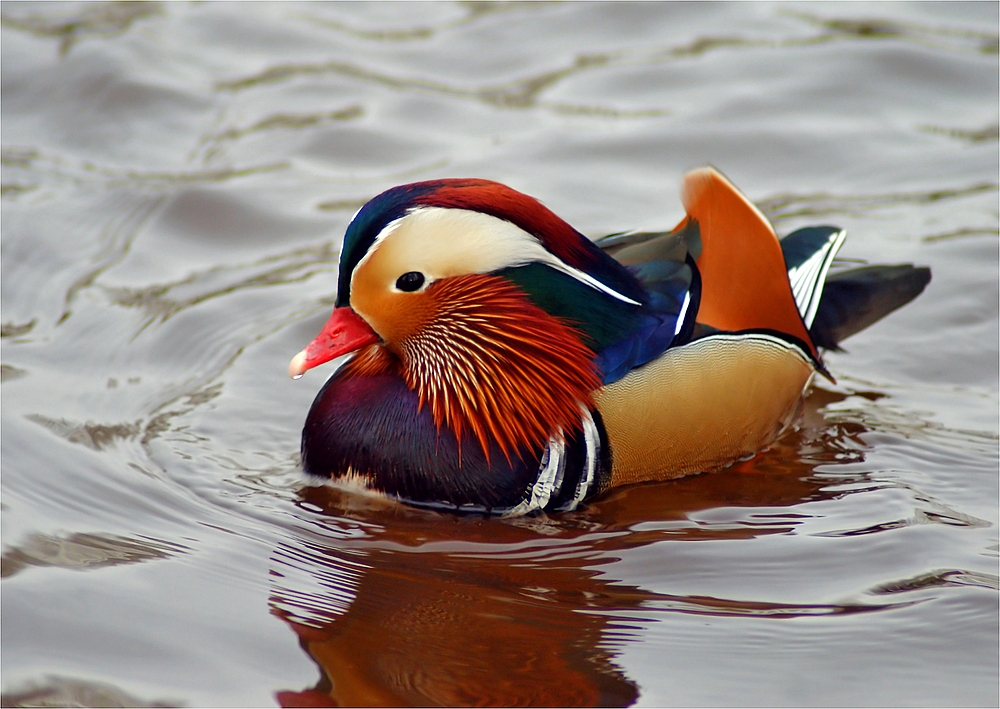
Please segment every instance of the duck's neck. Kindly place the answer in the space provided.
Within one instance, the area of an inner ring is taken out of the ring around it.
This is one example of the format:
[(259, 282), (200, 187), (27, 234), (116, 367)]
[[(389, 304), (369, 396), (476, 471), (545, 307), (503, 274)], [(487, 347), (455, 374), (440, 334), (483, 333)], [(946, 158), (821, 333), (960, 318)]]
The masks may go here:
[(471, 275), (444, 280), (432, 286), (436, 313), (421, 330), (401, 342), (387, 345), (388, 352), (367, 352), (350, 365), (357, 372), (392, 367), (390, 352), (398, 358), (399, 372), (409, 388), (417, 394), (420, 407), (427, 406), (438, 429), (448, 428), (459, 442), (469, 434), (490, 461), (491, 449), (498, 449), (508, 463), (524, 452), (542, 449), (550, 439), (581, 430), (581, 410), (593, 409), (592, 393), (601, 386), (593, 354), (573, 327), (532, 304), (519, 288), (499, 276)]

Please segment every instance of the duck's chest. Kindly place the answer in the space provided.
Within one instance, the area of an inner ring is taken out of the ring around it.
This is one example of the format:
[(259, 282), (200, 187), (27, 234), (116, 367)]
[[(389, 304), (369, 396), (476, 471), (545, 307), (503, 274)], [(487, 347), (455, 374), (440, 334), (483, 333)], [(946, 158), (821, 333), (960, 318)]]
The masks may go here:
[(588, 413), (580, 430), (566, 437), (557, 437), (538, 450), (507, 456), (494, 444), (487, 452), (468, 434), (459, 439), (448, 427), (437, 427), (430, 410), (396, 373), (389, 372), (366, 376), (355, 375), (343, 369), (334, 374), (315, 399), (303, 429), (302, 448), (303, 467), (310, 474), (362, 485), (368, 489), (412, 504), (494, 514), (521, 514), (537, 510), (571, 509), (601, 486), (601, 477), (609, 467), (599, 425)]

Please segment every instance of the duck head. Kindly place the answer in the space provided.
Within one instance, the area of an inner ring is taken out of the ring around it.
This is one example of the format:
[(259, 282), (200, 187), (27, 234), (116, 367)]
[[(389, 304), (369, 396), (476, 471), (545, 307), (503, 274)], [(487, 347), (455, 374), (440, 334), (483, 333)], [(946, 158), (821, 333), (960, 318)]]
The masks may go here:
[[(371, 402), (402, 382), (420, 417), (429, 412), (438, 453), (444, 436), (455, 443), (457, 456), (452, 474), (461, 478), (481, 455), (488, 468), (499, 454), (503, 467), (536, 464), (550, 442), (578, 435), (594, 408), (593, 395), (602, 385), (603, 374), (596, 354), (630, 328), (630, 314), (641, 310), (648, 294), (632, 274), (536, 200), (500, 184), (483, 180), (443, 180), (400, 186), (379, 195), (362, 208), (348, 227), (342, 252), (336, 308), (322, 332), (290, 363), (289, 374), (296, 379), (312, 367), (351, 352), (355, 356), (331, 379), (314, 404), (310, 417), (325, 432), (310, 434), (310, 419), (303, 437), (303, 461), (308, 472), (336, 477), (361, 475), (371, 488), (370, 462), (314, 453), (342, 445), (331, 437), (350, 438), (351, 432), (331, 420), (353, 417), (351, 427), (403, 427), (426, 439), (425, 427), (399, 419), (393, 404), (386, 403), (382, 412), (368, 412)], [(380, 391), (358, 392), (356, 404), (344, 398), (351, 381), (378, 379)], [(366, 451), (388, 443), (399, 431), (377, 430), (364, 433)], [(421, 464), (411, 459), (395, 462), (414, 471)], [(415, 450), (428, 448), (427, 441), (413, 441)], [(478, 450), (469, 458), (470, 442)], [(343, 410), (334, 410), (332, 396)]]

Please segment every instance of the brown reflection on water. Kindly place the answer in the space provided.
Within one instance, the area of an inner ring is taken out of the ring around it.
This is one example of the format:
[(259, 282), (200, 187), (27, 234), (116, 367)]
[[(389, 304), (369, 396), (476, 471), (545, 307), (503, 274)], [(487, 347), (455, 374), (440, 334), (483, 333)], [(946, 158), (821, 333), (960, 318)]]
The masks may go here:
[[(587, 565), (587, 558), (530, 560), (514, 556), (439, 552), (372, 553), (348, 612), (318, 629), (286, 618), (305, 649), (321, 668), (322, 679), (314, 689), (303, 693), (278, 693), (282, 706), (316, 705), (321, 695), (336, 705), (388, 706), (441, 705), (627, 706), (635, 701), (639, 691), (613, 663), (607, 649), (608, 620), (587, 610), (619, 607), (619, 600)], [(533, 533), (511, 527), (506, 535), (499, 528), (489, 535), (495, 545), (520, 545)], [(639, 589), (628, 589), (634, 604), (643, 595)], [(447, 544), (447, 535), (430, 542)]]
[[(367, 501), (328, 486), (307, 488), (300, 493), (303, 508), (321, 510), (332, 534), (283, 546), (273, 556), (272, 612), (286, 621), (319, 668), (321, 679), (312, 689), (276, 693), (281, 706), (384, 705), (628, 706), (636, 701), (640, 691), (615, 662), (615, 651), (638, 635), (630, 612), (652, 607), (686, 613), (788, 617), (873, 610), (880, 606), (782, 606), (736, 599), (665, 595), (609, 578), (600, 570), (621, 552), (665, 540), (720, 540), (789, 532), (797, 523), (796, 513), (779, 511), (732, 524), (704, 526), (690, 522), (696, 513), (722, 507), (782, 508), (835, 495), (824, 491), (826, 481), (812, 474), (817, 464), (862, 458), (861, 426), (842, 427), (826, 419), (819, 409), (846, 397), (818, 390), (808, 399), (799, 425), (766, 454), (721, 473), (623, 489), (601, 497), (576, 514), (516, 520), (460, 518)], [(297, 590), (290, 568), (312, 577), (311, 591)]]

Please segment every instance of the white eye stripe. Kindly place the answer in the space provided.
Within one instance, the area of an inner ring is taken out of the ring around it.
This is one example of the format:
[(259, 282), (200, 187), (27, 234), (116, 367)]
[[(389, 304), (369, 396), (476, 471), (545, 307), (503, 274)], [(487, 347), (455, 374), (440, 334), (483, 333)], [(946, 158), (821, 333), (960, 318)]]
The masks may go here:
[(399, 228), (406, 215), (402, 217), (396, 218), (384, 226), (368, 249), (364, 255), (357, 263), (352, 271), (352, 277), (363, 264), (369, 261), (381, 243), (390, 235)]
[(633, 305), (640, 306), (640, 303), (618, 292), (594, 278), (588, 274), (568, 265), (547, 251), (552, 256), (552, 260), (543, 262), (563, 272), (593, 288), (624, 302)]
[(390, 237), (398, 232), (403, 241), (393, 239), (393, 248), (399, 250), (399, 267), (405, 270), (418, 270), (424, 273), (427, 285), (443, 277), (473, 273), (488, 273), (532, 263), (542, 263), (620, 301), (637, 306), (641, 304), (606, 285), (587, 273), (567, 264), (545, 248), (536, 237), (511, 223), (493, 216), (469, 210), (433, 207), (415, 207), (408, 210), (407, 214), (386, 224), (355, 267), (352, 277)]

